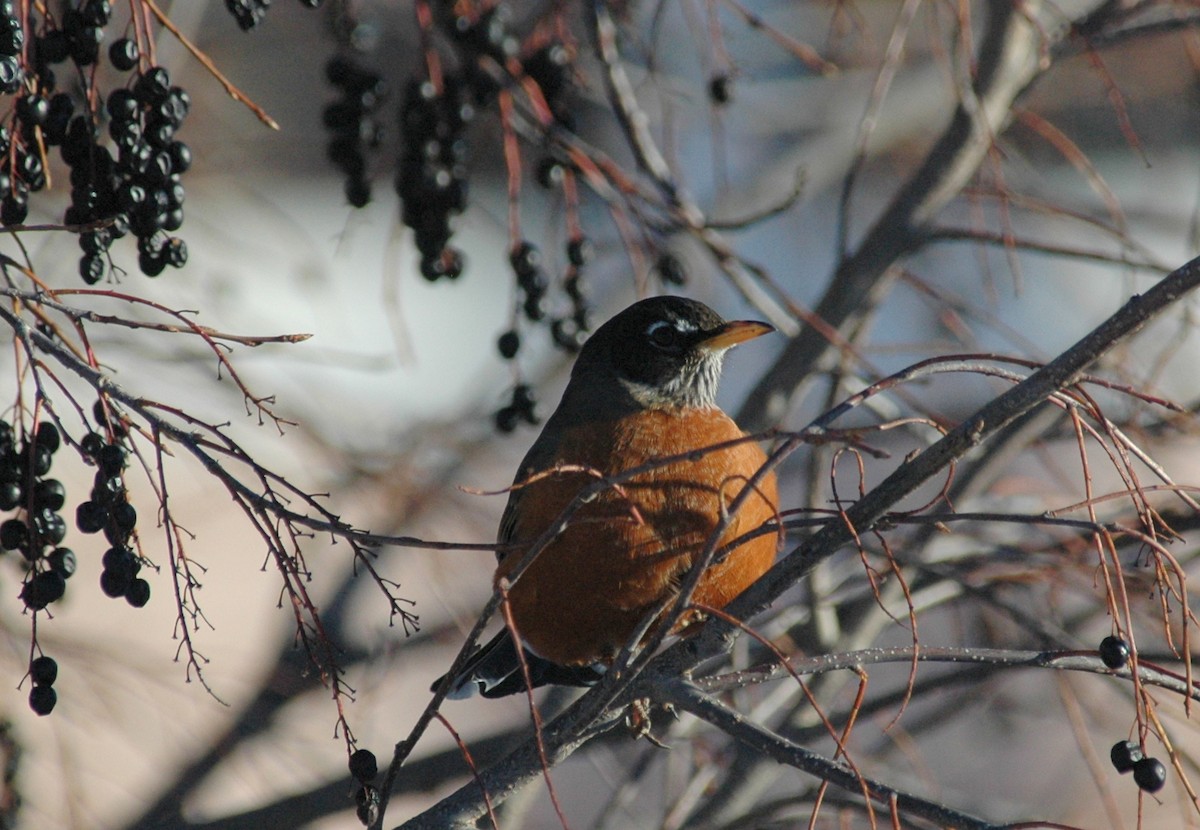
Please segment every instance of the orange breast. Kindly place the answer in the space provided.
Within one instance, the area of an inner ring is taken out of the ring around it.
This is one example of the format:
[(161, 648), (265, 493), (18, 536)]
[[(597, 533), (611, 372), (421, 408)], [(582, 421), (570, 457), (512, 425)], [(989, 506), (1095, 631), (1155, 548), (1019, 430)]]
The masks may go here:
[[(766, 459), (758, 445), (750, 442), (641, 474), (617, 488), (609, 488), (574, 513), (567, 529), (542, 551), (510, 591), (511, 610), (525, 646), (552, 662), (569, 665), (611, 660), (629, 638), (644, 615), (678, 587), (715, 530), (723, 510), (735, 500)], [(649, 412), (566, 434), (551, 464), (583, 465), (609, 475), (633, 468), (654, 459), (742, 437), (742, 431), (719, 409)], [(512, 541), (526, 546), (539, 537), (563, 512), (581, 489), (595, 482), (597, 477), (577, 472), (554, 473), (519, 490)], [(722, 608), (772, 565), (780, 541), (775, 533), (744, 542), (706, 572), (693, 597), (696, 602)], [(774, 474), (766, 476), (733, 517), (718, 543), (721, 547), (774, 517), (778, 498)], [(497, 579), (508, 575), (528, 547), (518, 547), (504, 557), (496, 572)]]

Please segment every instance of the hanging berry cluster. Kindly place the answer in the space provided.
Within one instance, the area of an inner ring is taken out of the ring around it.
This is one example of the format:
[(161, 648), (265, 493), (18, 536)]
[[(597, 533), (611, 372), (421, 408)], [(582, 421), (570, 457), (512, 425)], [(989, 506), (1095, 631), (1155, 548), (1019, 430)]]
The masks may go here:
[(350, 756), (348, 764), (352, 776), (358, 784), (355, 792), (356, 814), (362, 824), (367, 825), (374, 823), (378, 816), (380, 797), (377, 787), (372, 783), (377, 777), (379, 773), (376, 756), (367, 749), (356, 749)]
[(458, 278), (463, 268), (462, 253), (448, 244), (452, 234), (451, 220), (465, 209), (467, 202), (467, 145), (463, 134), (475, 111), (466, 98), (467, 91), (457, 77), (448, 75), (443, 77), (440, 90), (432, 81), (411, 81), (407, 88), (401, 111), (403, 145), (395, 184), (402, 203), (402, 222), (413, 230), (423, 276), (430, 281)]
[[(19, 435), (10, 423), (0, 420), (0, 511), (16, 513), (0, 523), (0, 551), (19, 553), (24, 576), (19, 597), (26, 609), (36, 613), (61, 600), (77, 567), (77, 555), (63, 544), (69, 528), (61, 513), (68, 497), (61, 481), (49, 477), (53, 460), (64, 440), (55, 424), (43, 419), (31, 435)], [(118, 441), (107, 441), (98, 431), (85, 434), (78, 445), (84, 459), (97, 467), (90, 498), (76, 506), (75, 525), (84, 534), (103, 532), (111, 546), (102, 558), (101, 588), (108, 596), (125, 598), (134, 608), (146, 605), (150, 597), (150, 583), (138, 577), (142, 562), (129, 545), (136, 523), (136, 512), (127, 499), (122, 474), (127, 456), (119, 441), (124, 431), (105, 422), (103, 406), (98, 403), (94, 410), (98, 420)], [(32, 661), (29, 673), (34, 684), (29, 697), (31, 709), (45, 716), (56, 706), (57, 695), (52, 687), (57, 676), (57, 663), (44, 655)]]
[[(510, 177), (510, 227), (513, 241), (507, 257), (518, 296), (512, 326), (496, 341), (500, 356), (510, 360), (518, 356), (526, 327), (545, 327), (559, 349), (577, 351), (591, 327), (584, 275), (594, 251), (578, 220), (577, 172), (569, 154), (546, 143), (549, 154), (534, 169), (536, 182), (564, 200), (567, 243), (562, 262), (546, 263), (539, 248), (521, 234), (517, 210), (520, 152), (507, 101), (520, 96), (548, 135), (574, 129), (572, 44), (565, 41), (567, 30), (546, 20), (530, 22), (527, 36), (518, 35), (507, 4), (465, 3), (416, 5), (425, 49), (418, 76), (408, 82), (399, 101), (400, 150), (395, 179), (403, 223), (412, 230), (422, 276), (429, 281), (458, 278), (464, 270), (464, 256), (452, 243), (455, 219), (467, 208), (470, 158), (467, 131), (478, 110), (499, 114)], [(325, 110), (325, 124), (330, 131), (329, 158), (346, 176), (346, 194), (351, 205), (360, 206), (369, 198), (365, 154), (381, 145), (375, 123), (378, 77), (339, 55), (328, 64), (326, 75), (340, 97)], [(511, 401), (494, 414), (497, 427), (508, 432), (522, 422), (537, 423), (531, 388), (519, 383), (513, 388)], [(359, 100), (362, 87), (370, 88), (369, 101)]]
[(46, 421), (40, 423), (35, 434), (19, 442), (10, 423), (0, 421), (0, 509), (7, 511), (17, 510), (19, 514), (0, 523), (0, 548), (7, 552), (18, 551), (22, 557), (25, 576), (20, 597), (27, 609), (38, 612), (63, 597), (67, 579), (74, 573), (75, 556), (69, 549), (59, 547), (67, 534), (67, 525), (60, 512), (65, 503), (65, 489), (58, 480), (47, 477), (51, 468), (53, 455), (58, 451), (61, 441), (57, 427)]
[[(150, 584), (139, 576), (141, 560), (129, 544), (137, 522), (137, 510), (129, 503), (123, 475), (127, 460), (126, 452), (119, 442), (107, 442), (99, 432), (86, 434), (80, 444), (82, 451), (97, 467), (89, 499), (79, 504), (76, 510), (76, 526), (84, 534), (103, 533), (110, 547), (103, 555), (100, 585), (105, 595), (115, 598), (123, 597), (133, 607), (143, 607), (150, 599)], [(105, 417), (105, 407), (98, 401), (94, 411), (98, 422), (109, 426), (109, 432), (119, 437), (123, 433), (118, 423), (114, 429)]]
[[(0, 92), (17, 97), (5, 124), (0, 124), (0, 223), (6, 226), (22, 225), (29, 215), (29, 196), (49, 186), (47, 167), (50, 148), (58, 147), (70, 171), (70, 203), (63, 220), (71, 226), (94, 226), (79, 234), (81, 278), (90, 285), (101, 281), (110, 268), (109, 249), (113, 241), (131, 232), (138, 238), (139, 268), (150, 277), (161, 273), (166, 266), (182, 267), (188, 257), (184, 241), (168, 235), (182, 227), (184, 192), (181, 177), (191, 165), (191, 150), (175, 137), (190, 107), (188, 92), (171, 84), (167, 71), (146, 61), (135, 38), (123, 36), (112, 41), (107, 51), (108, 62), (120, 73), (134, 72), (130, 82), (105, 97), (95, 89), (95, 73), (112, 16), (111, 0), (83, 0), (65, 4), (60, 14), (38, 14), (41, 5), (28, 4), (29, 18), (22, 20), (13, 0), (0, 0)], [(71, 67), (87, 104), (81, 107), (68, 91), (60, 90), (55, 68)], [(100, 134), (106, 120), (111, 145)]]
[(520, 383), (513, 388), (510, 403), (500, 408), (494, 415), (495, 426), (499, 431), (507, 433), (514, 431), (521, 421), (535, 426), (540, 420), (536, 412), (536, 402), (532, 389), (528, 384)]
[(353, 207), (363, 207), (370, 201), (371, 189), (366, 174), (365, 150), (379, 146), (382, 129), (374, 117), (384, 95), (384, 87), (379, 74), (361, 68), (346, 58), (336, 57), (326, 65), (326, 77), (341, 93), (341, 98), (326, 107), (323, 117), (325, 126), (332, 134), (328, 149), (328, 159), (346, 175), (345, 190), (347, 200)]
[[(1159, 791), (1165, 784), (1167, 775), (1165, 765), (1156, 758), (1145, 755), (1142, 745), (1135, 741), (1124, 740), (1112, 745), (1110, 752), (1110, 760), (1116, 771), (1122, 774), (1132, 772), (1134, 781), (1139, 789), (1152, 793)], [(1104, 638), (1099, 645), (1098, 654), (1101, 660), (1108, 669), (1116, 671), (1125, 669), (1129, 664), (1131, 653), (1128, 642), (1123, 638), (1113, 635)]]
[(104, 255), (113, 240), (131, 231), (138, 240), (139, 269), (148, 276), (158, 276), (166, 266), (181, 267), (187, 260), (186, 243), (167, 234), (182, 227), (185, 192), (180, 177), (191, 167), (191, 150), (174, 136), (191, 107), (187, 91), (171, 85), (167, 71), (161, 67), (151, 67), (139, 74), (132, 88), (118, 88), (109, 94), (106, 104), (110, 134), (118, 151), (115, 161), (107, 148), (97, 147), (86, 119), (74, 121), (62, 154), (72, 169), (72, 202), (66, 221), (75, 224), (111, 219), (112, 225), (80, 236), (83, 253), (79, 271), (86, 282), (96, 283), (104, 274)]
[[(253, 29), (264, 20), (271, 4), (271, 0), (225, 0), (226, 9), (233, 17), (240, 28), (246, 31)], [(301, 4), (309, 8), (317, 8), (322, 5), (323, 0), (298, 0)]]
[(51, 656), (41, 655), (31, 661), (29, 668), (29, 675), (33, 685), (29, 695), (29, 704), (35, 713), (41, 716), (50, 715), (57, 703), (57, 692), (52, 688), (58, 676), (58, 664)]
[[(75, 573), (76, 557), (70, 549), (60, 546), (67, 534), (67, 525), (60, 512), (65, 503), (65, 489), (59, 481), (48, 477), (52, 464), (52, 458), (62, 444), (60, 434), (53, 424), (43, 421), (32, 436), (18, 438), (9, 422), (0, 421), (0, 512), (18, 511), (16, 515), (0, 523), (0, 551), (20, 553), (20, 565), (25, 574), (19, 597), (29, 611), (41, 611), (64, 596), (68, 579)], [(30, 672), (34, 685), (29, 696), (29, 705), (39, 715), (48, 715), (57, 704), (57, 695), (52, 686), (57, 675), (57, 665), (53, 659), (44, 655), (31, 661)]]

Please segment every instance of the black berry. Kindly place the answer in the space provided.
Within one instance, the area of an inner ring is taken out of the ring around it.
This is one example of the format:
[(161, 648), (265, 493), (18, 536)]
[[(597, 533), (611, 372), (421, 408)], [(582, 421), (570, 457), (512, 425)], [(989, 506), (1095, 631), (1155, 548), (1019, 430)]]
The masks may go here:
[(497, 342), (498, 351), (501, 356), (506, 359), (512, 359), (518, 352), (520, 345), (520, 336), (516, 330), (509, 330), (501, 335)]
[(494, 418), (495, 426), (500, 432), (507, 433), (514, 431), (520, 420), (520, 414), (517, 409), (511, 406), (504, 406), (495, 413)]
[(169, 75), (166, 69), (157, 66), (150, 68), (139, 77), (134, 86), (133, 91), (138, 101), (147, 107), (153, 107), (165, 102), (171, 90)]
[(33, 508), (38, 509), (48, 509), (54, 511), (61, 510), (65, 503), (65, 487), (56, 479), (41, 479), (35, 483), (33, 495)]
[(1141, 790), (1152, 793), (1159, 791), (1164, 786), (1166, 779), (1166, 768), (1158, 759), (1151, 757), (1146, 757), (1137, 761), (1133, 767), (1133, 776), (1136, 784)]
[(100, 579), (100, 585), (103, 592), (111, 598), (123, 597), (129, 589), (133, 581), (134, 577), (126, 571), (105, 569), (102, 573)]
[(97, 464), (106, 475), (113, 476), (119, 475), (125, 466), (125, 451), (117, 444), (108, 444), (102, 448), (96, 457)]
[(66, 583), (65, 578), (61, 574), (54, 571), (45, 571), (37, 574), (24, 585), (21, 592), (21, 598), (29, 609), (34, 610), (42, 609), (61, 598), (65, 592)]
[(29, 536), (27, 526), (24, 521), (15, 518), (4, 521), (0, 526), (0, 549), (8, 551), (15, 550), (27, 545)]
[(111, 506), (110, 511), (110, 521), (120, 530), (127, 534), (133, 531), (136, 524), (137, 514), (135, 508), (126, 501), (120, 501)]
[(104, 438), (99, 433), (91, 432), (84, 436), (80, 443), (81, 450), (88, 456), (95, 457), (103, 448), (105, 444)]
[(510, 263), (517, 277), (529, 277), (535, 274), (540, 267), (541, 259), (540, 253), (535, 245), (523, 240), (510, 251)]
[(349, 758), (349, 770), (354, 778), (364, 784), (373, 780), (378, 775), (378, 765), (375, 755), (367, 749), (357, 749)]
[(77, 568), (77, 560), (76, 556), (72, 550), (68, 548), (56, 548), (47, 559), (48, 563), (52, 570), (62, 575), (64, 579), (71, 577), (75, 572)]
[(125, 592), (125, 599), (132, 607), (139, 608), (143, 607), (148, 603), (151, 593), (151, 587), (145, 579), (137, 578), (132, 580)]
[(708, 88), (710, 100), (717, 105), (724, 105), (730, 102), (731, 96), (731, 80), (729, 76), (724, 74), (720, 74), (713, 77), (709, 82)]
[(56, 706), (57, 700), (57, 694), (51, 685), (36, 685), (30, 690), (29, 700), (29, 704), (32, 710), (40, 716), (45, 716), (50, 714)]
[(76, 526), (82, 533), (91, 534), (101, 531), (109, 521), (109, 511), (105, 506), (94, 501), (84, 501), (76, 509)]
[(1124, 639), (1114, 636), (1108, 636), (1103, 639), (1099, 646), (1099, 654), (1103, 663), (1110, 669), (1116, 670), (1124, 667), (1129, 660), (1130, 652), (1128, 645)]
[(58, 673), (58, 664), (54, 659), (45, 655), (36, 658), (31, 662), (29, 670), (32, 681), (37, 685), (49, 686), (55, 683)]
[(86, 255), (80, 258), (79, 269), (80, 276), (87, 285), (95, 285), (104, 277), (105, 271), (105, 261), (103, 257), (99, 255)]
[(6, 511), (13, 510), (21, 504), (23, 496), (23, 491), (18, 481), (5, 481), (0, 483), (0, 511)]
[(592, 260), (594, 256), (594, 246), (587, 237), (580, 236), (572, 239), (568, 242), (567, 249), (568, 258), (571, 264), (576, 267), (582, 267)]
[(1111, 747), (1110, 754), (1110, 759), (1113, 766), (1119, 773), (1126, 773), (1132, 770), (1135, 764), (1143, 759), (1143, 754), (1141, 748), (1135, 741), (1119, 741)]
[(45, 97), (31, 93), (18, 98), (16, 105), (17, 116), (22, 122), (31, 126), (39, 126), (43, 124), (49, 114), (49, 103)]
[(120, 71), (129, 71), (136, 67), (140, 55), (140, 51), (135, 41), (129, 38), (122, 38), (112, 43), (109, 49), (109, 59), (113, 66)]
[(655, 267), (660, 279), (664, 284), (681, 286), (685, 284), (687, 279), (682, 263), (676, 256), (670, 253), (662, 253), (656, 262)]

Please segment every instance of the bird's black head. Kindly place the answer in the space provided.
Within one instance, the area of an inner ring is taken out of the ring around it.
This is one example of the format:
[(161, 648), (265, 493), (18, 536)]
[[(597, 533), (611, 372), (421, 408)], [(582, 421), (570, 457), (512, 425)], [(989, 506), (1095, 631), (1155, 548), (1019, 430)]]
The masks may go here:
[(626, 393), (638, 406), (650, 408), (714, 406), (724, 352), (731, 346), (774, 330), (769, 324), (753, 321), (726, 321), (703, 303), (681, 297), (668, 296), (646, 299), (634, 304), (605, 323), (584, 344), (572, 373), (573, 379), (585, 376), (598, 392), (606, 388), (610, 394)]

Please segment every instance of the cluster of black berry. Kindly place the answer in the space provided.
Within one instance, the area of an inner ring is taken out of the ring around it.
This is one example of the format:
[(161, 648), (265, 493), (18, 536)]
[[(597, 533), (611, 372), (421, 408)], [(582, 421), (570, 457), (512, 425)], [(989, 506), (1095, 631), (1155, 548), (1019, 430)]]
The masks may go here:
[[(569, 314), (552, 318), (550, 328), (555, 344), (567, 351), (577, 351), (590, 330), (590, 309), (584, 289), (583, 271), (594, 255), (594, 247), (586, 237), (579, 235), (569, 241), (566, 249), (568, 265), (566, 274), (562, 282), (564, 291), (571, 302), (571, 310)], [(540, 322), (546, 318), (546, 298), (549, 282), (541, 263), (541, 254), (535, 246), (523, 240), (510, 253), (510, 261), (522, 299), (522, 312), (530, 322)], [(511, 359), (518, 353), (521, 342), (520, 333), (515, 328), (502, 333), (497, 342), (497, 348), (502, 358)]]
[(510, 252), (509, 261), (523, 298), (522, 309), (525, 316), (530, 322), (540, 322), (546, 315), (546, 294), (549, 287), (549, 281), (542, 266), (541, 254), (537, 247), (527, 241), (520, 241)]
[(512, 432), (522, 420), (532, 425), (536, 425), (539, 421), (536, 411), (536, 402), (530, 386), (526, 384), (518, 384), (513, 388), (511, 402), (497, 411), (494, 416), (496, 428), (502, 432)]
[(15, 2), (0, 0), (0, 90), (10, 95), (25, 90), (15, 103), (12, 128), (0, 128), (0, 222), (7, 226), (24, 223), (29, 211), (29, 193), (43, 190), (47, 183), (45, 148), (66, 143), (75, 107), (71, 97), (65, 92), (55, 92), (56, 78), (52, 66), (71, 59), (80, 68), (96, 63), (104, 27), (111, 17), (111, 3), (107, 0), (88, 0), (63, 11), (60, 28), (45, 26), (41, 35), (27, 39), (26, 31), (34, 31), (37, 23), (31, 18), (27, 28), (15, 12)]
[(571, 314), (555, 318), (551, 324), (551, 330), (554, 341), (560, 348), (570, 352), (578, 351), (590, 329), (590, 306), (584, 291), (583, 270), (594, 256), (594, 247), (585, 236), (577, 236), (569, 241), (567, 247), (568, 270), (563, 282), (563, 288), (572, 305)]
[(346, 176), (345, 191), (347, 200), (353, 207), (363, 207), (370, 201), (371, 191), (367, 178), (365, 149), (378, 147), (381, 140), (381, 128), (375, 116), (384, 93), (382, 81), (379, 75), (361, 68), (346, 58), (336, 56), (326, 66), (326, 77), (341, 93), (340, 99), (327, 106), (323, 114), (324, 124), (332, 135), (328, 148), (328, 158)]
[(413, 81), (408, 85), (401, 112), (403, 146), (395, 185), (402, 203), (402, 221), (414, 231), (422, 275), (431, 282), (443, 278), (455, 279), (462, 273), (463, 261), (461, 252), (448, 245), (452, 233), (451, 220), (465, 209), (467, 200), (467, 144), (463, 134), (474, 113), (473, 107), (466, 99), (465, 85), (455, 76), (445, 75), (440, 92), (431, 81)]
[(1139, 744), (1133, 741), (1126, 740), (1115, 743), (1110, 752), (1110, 761), (1119, 773), (1124, 774), (1132, 771), (1134, 780), (1139, 788), (1148, 792), (1158, 792), (1166, 783), (1166, 768), (1158, 759), (1145, 756)]
[[(272, 0), (224, 0), (227, 9), (242, 30), (247, 31), (254, 28), (263, 21), (270, 6)], [(303, 5), (309, 8), (318, 8), (324, 0), (299, 0)]]
[[(191, 165), (190, 149), (174, 137), (191, 105), (186, 91), (171, 85), (166, 69), (150, 66), (138, 74), (131, 88), (119, 88), (107, 97), (104, 114), (88, 110), (78, 115), (71, 94), (56, 91), (55, 66), (69, 61), (80, 71), (97, 63), (112, 12), (112, 0), (81, 0), (66, 5), (59, 16), (19, 18), (13, 0), (0, 0), (0, 91), (17, 95), (10, 122), (0, 128), (0, 223), (9, 226), (25, 222), (29, 211), (29, 195), (46, 187), (46, 149), (57, 146), (70, 169), (71, 201), (63, 219), (67, 225), (108, 224), (80, 235), (80, 275), (89, 285), (101, 281), (106, 271), (106, 254), (112, 242), (132, 231), (139, 239), (139, 268), (149, 276), (160, 274), (168, 264), (180, 268), (187, 260), (187, 248), (181, 240), (167, 236), (182, 226), (184, 193), (180, 177)], [(128, 73), (144, 63), (136, 40), (123, 36), (110, 44), (107, 55), (114, 69)], [(98, 125), (106, 114), (113, 148), (101, 142)], [(88, 72), (83, 85), (90, 90), (93, 76)]]
[[(28, 214), (30, 193), (43, 190), (47, 183), (43, 146), (55, 146), (63, 141), (74, 106), (69, 94), (55, 92), (56, 79), (51, 65), (71, 57), (84, 60), (95, 57), (79, 43), (86, 41), (92, 20), (102, 19), (110, 12), (107, 3), (89, 3), (74, 11), (70, 18), (74, 38), (68, 38), (64, 29), (56, 38), (49, 34), (26, 43), (25, 30), (16, 12), (16, 4), (10, 0), (0, 0), (0, 90), (7, 94), (26, 92), (15, 101), (12, 129), (0, 127), (0, 223), (9, 226), (24, 222)], [(29, 53), (29, 65), (22, 63), (23, 49)]]
[(137, 519), (136, 509), (129, 503), (123, 479), (123, 471), (126, 465), (126, 454), (120, 443), (107, 443), (99, 433), (90, 433), (81, 441), (81, 447), (97, 467), (90, 499), (79, 504), (76, 511), (76, 526), (85, 534), (103, 533), (111, 546), (103, 555), (100, 585), (105, 594), (114, 598), (123, 597), (134, 607), (143, 607), (150, 599), (150, 584), (138, 576), (142, 562), (129, 544)]
[(270, 4), (270, 0), (225, 0), (226, 7), (241, 29), (247, 31), (255, 27), (264, 19)]
[(378, 818), (379, 792), (372, 783), (378, 774), (378, 766), (376, 758), (373, 753), (365, 749), (357, 749), (349, 757), (349, 769), (352, 776), (360, 785), (355, 794), (356, 814), (361, 823), (369, 826)]
[[(64, 218), (71, 225), (110, 221), (110, 226), (79, 236), (84, 254), (79, 269), (86, 282), (96, 283), (106, 268), (102, 256), (114, 238), (122, 236), (132, 227), (147, 240), (160, 228), (177, 229), (182, 222), (183, 189), (178, 177), (190, 164), (190, 151), (172, 138), (188, 109), (187, 93), (169, 86), (164, 69), (152, 68), (138, 78), (135, 112), (126, 111), (131, 91), (119, 89), (109, 107), (118, 156), (98, 142), (95, 113), (76, 114), (72, 97), (65, 92), (55, 92), (56, 80), (53, 66), (70, 60), (78, 69), (96, 64), (112, 10), (110, 0), (85, 0), (64, 9), (59, 19), (36, 20), (33, 16), (24, 25), (14, 13), (12, 2), (0, 1), (0, 88), (9, 93), (24, 92), (14, 103), (11, 127), (0, 128), (0, 219), (7, 226), (26, 221), (30, 194), (46, 187), (45, 148), (58, 146), (71, 171), (71, 204)], [(145, 242), (143, 268), (160, 273), (164, 264), (183, 264), (187, 251), (180, 241), (170, 244), (163, 238)], [(136, 68), (141, 56), (135, 41), (122, 37), (111, 44), (108, 53), (113, 66), (121, 72)], [(26, 32), (42, 31), (30, 39)]]
[(187, 246), (181, 239), (167, 235), (182, 227), (185, 192), (180, 176), (190, 168), (192, 159), (189, 147), (174, 137), (190, 109), (190, 95), (180, 87), (172, 86), (166, 69), (155, 66), (139, 74), (132, 88), (118, 88), (110, 93), (105, 106), (110, 119), (108, 129), (118, 151), (115, 159), (107, 148), (98, 145), (89, 121), (81, 116), (72, 122), (62, 149), (63, 159), (71, 166), (72, 200), (65, 220), (71, 225), (112, 219), (110, 226), (79, 235), (83, 254), (79, 273), (91, 285), (104, 275), (104, 256), (113, 240), (131, 231), (138, 239), (139, 267), (147, 276), (158, 276), (167, 265), (182, 267), (187, 259)]
[(28, 698), (31, 709), (41, 717), (50, 714), (57, 704), (57, 694), (53, 687), (58, 675), (58, 665), (54, 659), (46, 655), (42, 655), (32, 660), (29, 667), (29, 675), (33, 685)]
[(65, 504), (65, 489), (58, 480), (47, 478), (54, 454), (62, 443), (57, 428), (49, 421), (42, 421), (31, 438), (27, 436), (19, 445), (10, 423), (0, 421), (0, 508), (6, 511), (20, 509), (20, 514), (0, 524), (0, 550), (20, 552), (26, 563), (27, 571), (20, 597), (28, 609), (37, 611), (60, 599), (65, 593), (66, 581), (75, 571), (75, 555), (70, 549), (58, 546), (66, 537), (67, 525), (59, 512)]
[(474, 92), (476, 101), (481, 104), (491, 102), (499, 88), (498, 82), (481, 67), (480, 58), (486, 57), (505, 67), (509, 59), (517, 55), (520, 46), (519, 39), (510, 31), (511, 9), (504, 3), (496, 3), (489, 8), (480, 10), (477, 14), (458, 14), (443, 18), (444, 26), (458, 47), (466, 79)]
[[(1158, 759), (1145, 756), (1141, 747), (1137, 742), (1126, 740), (1114, 744), (1110, 752), (1110, 761), (1119, 773), (1124, 774), (1132, 771), (1135, 782), (1141, 790), (1152, 793), (1156, 792), (1164, 786), (1166, 779), (1166, 768)], [(1117, 671), (1127, 666), (1130, 656), (1129, 644), (1122, 638), (1117, 636), (1108, 636), (1102, 640), (1098, 649), (1098, 654), (1107, 668)]]

